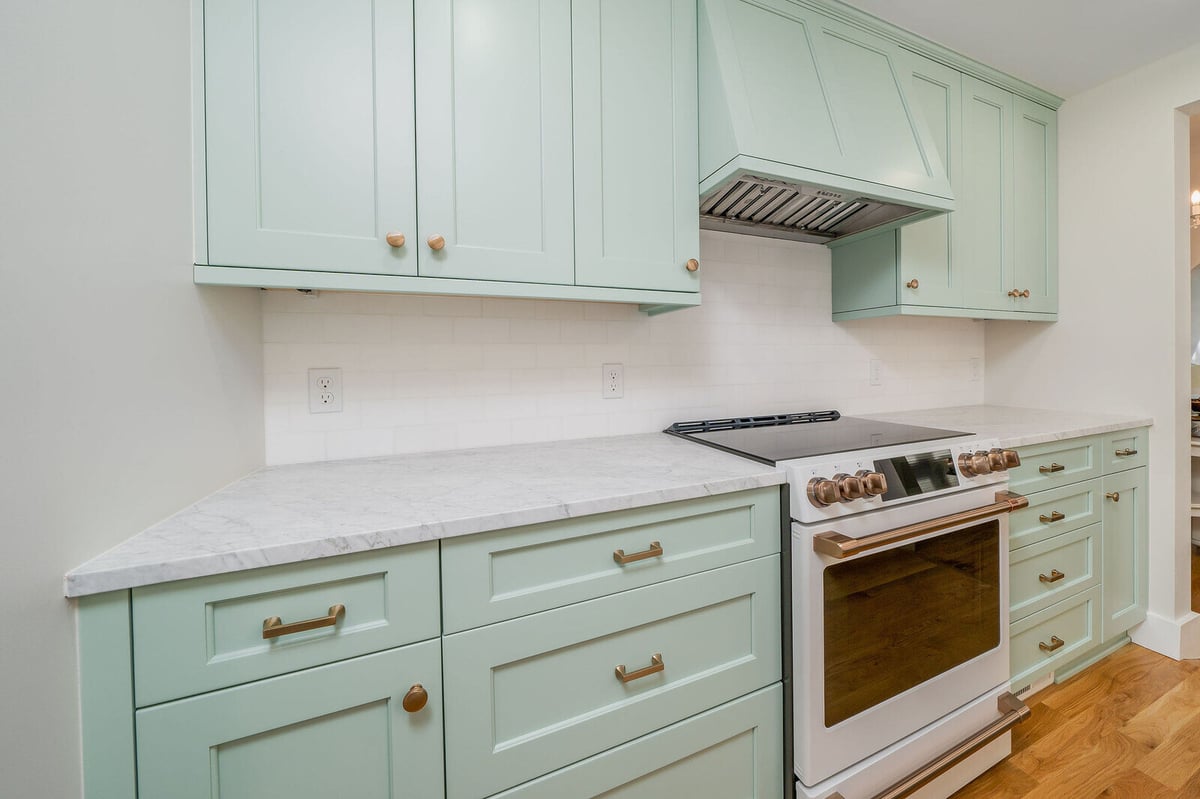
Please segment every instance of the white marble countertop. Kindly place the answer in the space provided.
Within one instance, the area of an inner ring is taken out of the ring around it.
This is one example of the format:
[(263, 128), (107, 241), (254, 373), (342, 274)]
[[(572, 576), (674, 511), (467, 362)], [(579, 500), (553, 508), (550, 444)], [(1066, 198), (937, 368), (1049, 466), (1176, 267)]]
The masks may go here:
[(983, 438), (997, 438), (1001, 446), (1011, 448), (1153, 425), (1153, 419), (1144, 417), (986, 405), (974, 405), (866, 415), (867, 418), (924, 426), (946, 428), (972, 432)]
[(264, 468), (202, 500), (66, 574), (65, 593), (71, 597), (512, 527), (784, 483), (783, 473), (765, 465), (659, 433), (532, 444)]

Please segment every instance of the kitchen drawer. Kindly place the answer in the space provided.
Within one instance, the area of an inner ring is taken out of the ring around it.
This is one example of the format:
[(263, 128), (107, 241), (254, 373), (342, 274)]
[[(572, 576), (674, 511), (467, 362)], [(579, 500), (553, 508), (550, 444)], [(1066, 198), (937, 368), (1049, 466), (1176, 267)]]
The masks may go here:
[(1104, 475), (1142, 466), (1148, 465), (1148, 445), (1149, 428), (1137, 428), (1103, 435), (1101, 451)]
[(1062, 534), (1023, 548), (1012, 553), (1010, 561), (1010, 619), (1015, 621), (1056, 603), (1071, 595), (1099, 584), (1102, 526), (1097, 523), (1083, 528)]
[[(440, 652), (438, 641), (429, 641), (139, 710), (136, 714), (139, 799), (199, 799), (253, 797), (268, 799), (327, 799), (332, 796), (359, 799), (429, 799), (443, 795)], [(418, 684), (427, 692), (426, 704), (409, 712), (404, 705)]]
[[(1100, 643), (1100, 587), (1093, 587), (1033, 614), (1010, 625), (1010, 657), (1013, 687), (1023, 687)], [(1044, 651), (1039, 645), (1054, 646), (1059, 639), (1064, 643), (1052, 651)]]
[(1078, 529), (1101, 521), (1102, 512), (1101, 497), (1101, 480), (1098, 478), (1028, 495), (1029, 506), (1011, 514), (1010, 521), (1009, 546), (1014, 550), (1072, 530)]
[[(429, 542), (402, 547), (140, 588), (133, 590), (132, 611), (136, 703), (139, 707), (280, 674), (438, 636), (440, 631), (437, 542)], [(264, 639), (264, 621), (276, 616), (285, 624), (327, 616), (333, 605), (343, 605), (344, 613), (334, 625)]]
[(568, 796), (583, 799), (602, 795), (607, 799), (661, 799), (665, 797), (737, 797), (741, 799), (779, 799), (784, 793), (782, 685), (777, 684), (497, 795), (494, 799), (561, 799)]
[(1018, 467), (1009, 471), (1009, 489), (1023, 495), (1101, 476), (1100, 437), (1094, 436), (1045, 443), (1018, 449), (1022, 464)]
[[(774, 555), (448, 636), (443, 639), (448, 799), (477, 799), (548, 773), (778, 681), (781, 674), (781, 618), (779, 557)], [(629, 678), (642, 671), (646, 675), (622, 682), (615, 670), (622, 663)], [(656, 659), (663, 668), (650, 670)]]
[[(781, 539), (780, 496), (778, 486), (679, 502), (445, 540), (442, 545), (443, 601), (446, 632), (454, 632), (610, 594), (779, 552)], [(650, 556), (621, 565), (615, 556), (618, 550), (627, 556), (655, 552)]]

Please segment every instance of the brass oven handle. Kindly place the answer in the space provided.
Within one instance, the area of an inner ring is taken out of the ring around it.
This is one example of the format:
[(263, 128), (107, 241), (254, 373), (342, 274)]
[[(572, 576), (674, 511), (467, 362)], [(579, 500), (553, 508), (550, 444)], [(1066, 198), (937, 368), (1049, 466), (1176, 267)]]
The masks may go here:
[(329, 607), (327, 616), (301, 621), (284, 624), (280, 617), (274, 616), (263, 620), (262, 639), (269, 639), (291, 634), (335, 625), (344, 615), (346, 610), (343, 604), (334, 604)]
[(649, 549), (635, 553), (626, 555), (623, 549), (616, 549), (613, 553), (613, 558), (616, 563), (623, 565), (646, 559), (663, 556), (664, 552), (663, 547), (659, 541), (655, 541), (650, 544)]
[(1125, 448), (1120, 450), (1116, 450), (1114, 454), (1118, 457), (1126, 457), (1138, 454), (1138, 450), (1129, 448)]
[(1064, 640), (1056, 636), (1052, 635), (1049, 644), (1043, 642), (1039, 642), (1039, 649), (1044, 652), (1049, 653), (1055, 651), (1064, 645)]
[(651, 665), (628, 673), (624, 664), (617, 665), (614, 670), (617, 678), (623, 683), (627, 683), (665, 670), (664, 662), (661, 653), (654, 653), (651, 658)]
[(1063, 520), (1067, 517), (1059, 511), (1053, 511), (1048, 515), (1040, 515), (1039, 520), (1043, 523), (1047, 524)]
[(1064, 470), (1065, 466), (1053, 462), (1048, 466), (1040, 466), (1038, 471), (1044, 474), (1059, 472)]
[(996, 503), (855, 539), (834, 531), (817, 534), (813, 538), (813, 551), (840, 559), (958, 526), (1028, 507), (1027, 497), (1010, 492), (996, 492)]
[(1065, 574), (1056, 569), (1052, 569), (1050, 576), (1043, 574), (1039, 574), (1039, 580), (1044, 583), (1050, 584), (1058, 581), (1064, 579)]
[(1031, 716), (1031, 710), (1019, 699), (1011, 693), (1005, 693), (998, 698), (998, 709), (1002, 716), (967, 739), (927, 763), (881, 792), (870, 799), (903, 799), (910, 796), (947, 771)]

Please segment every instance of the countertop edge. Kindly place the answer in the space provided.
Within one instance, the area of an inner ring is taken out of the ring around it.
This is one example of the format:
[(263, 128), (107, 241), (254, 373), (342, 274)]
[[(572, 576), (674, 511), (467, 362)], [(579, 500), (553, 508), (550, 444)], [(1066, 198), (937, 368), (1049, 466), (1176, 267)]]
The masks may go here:
[(152, 565), (145, 564), (95, 571), (72, 570), (64, 576), (64, 595), (69, 599), (187, 579), (233, 573), (271, 566), (279, 566), (330, 557), (549, 522), (780, 485), (786, 482), (782, 471), (765, 471), (756, 475), (723, 479), (684, 486), (511, 510), (487, 515), (293, 542), (287, 544), (209, 554)]
[(1062, 431), (1050, 431), (1000, 438), (999, 442), (1001, 446), (1010, 447), (1032, 446), (1038, 444), (1084, 437), (1144, 427), (1151, 427), (1154, 423), (1153, 418), (1136, 418), (1128, 421), (1104, 423)]

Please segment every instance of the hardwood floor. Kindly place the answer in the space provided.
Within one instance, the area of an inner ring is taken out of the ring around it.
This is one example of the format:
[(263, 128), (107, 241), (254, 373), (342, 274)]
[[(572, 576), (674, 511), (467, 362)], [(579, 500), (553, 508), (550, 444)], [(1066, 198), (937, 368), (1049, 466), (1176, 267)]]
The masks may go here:
[(1013, 754), (954, 795), (954, 799), (1095, 799), (1101, 797), (1133, 799), (1167, 799), (1171, 797), (1200, 797), (1200, 660), (1178, 662), (1131, 643), (1066, 682), (1048, 688), (1030, 697), (1031, 718), (1013, 730)]

